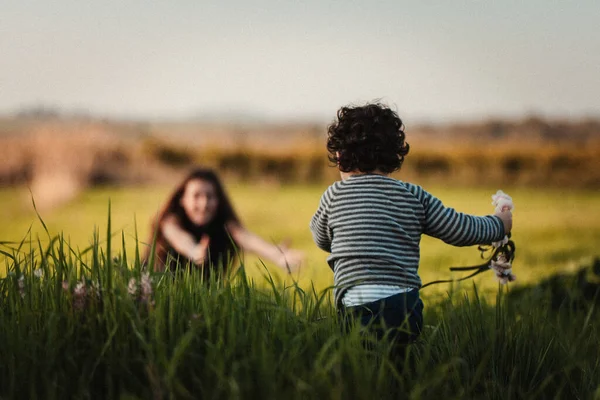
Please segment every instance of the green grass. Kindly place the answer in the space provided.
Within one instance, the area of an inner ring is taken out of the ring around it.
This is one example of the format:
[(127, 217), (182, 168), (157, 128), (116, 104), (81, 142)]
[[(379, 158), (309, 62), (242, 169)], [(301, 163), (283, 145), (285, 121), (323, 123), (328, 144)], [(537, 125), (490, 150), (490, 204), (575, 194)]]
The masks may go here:
[[(489, 272), (445, 296), (448, 284), (424, 289), (426, 325), (420, 340), (403, 357), (394, 356), (387, 342), (377, 342), (356, 327), (345, 334), (330, 301), (331, 273), (324, 262), (326, 255), (313, 247), (307, 225), (324, 187), (256, 187), (229, 183), (232, 199), (248, 228), (277, 242), (288, 235), (297, 247), (307, 252), (308, 264), (297, 281), (277, 273), (277, 268), (249, 256), (232, 279), (205, 284), (191, 274), (176, 279), (164, 274), (152, 274), (152, 295), (145, 300), (127, 291), (131, 278), (142, 279), (135, 239), (135, 218), (140, 237), (147, 237), (148, 222), (168, 193), (164, 188), (88, 190), (77, 202), (52, 211), (40, 211), (50, 235), (46, 234), (23, 192), (8, 189), (0, 192), (2, 227), (0, 241), (21, 242), (30, 225), (32, 241), (13, 251), (20, 244), (3, 244), (6, 277), (0, 280), (0, 399), (9, 398), (263, 398), (267, 399), (478, 398), (600, 398), (600, 374), (598, 312), (591, 303), (579, 310), (570, 309), (568, 300), (562, 308), (554, 309), (539, 297), (507, 296), (507, 287), (499, 288)], [(599, 194), (591, 192), (570, 192), (506, 189), (516, 202), (514, 239), (518, 247), (515, 269), (520, 285), (534, 283), (554, 273), (577, 268), (599, 254), (595, 245), (600, 237)], [(479, 262), (475, 248), (455, 249), (431, 238), (423, 241), (421, 272), (425, 281), (448, 277), (447, 266)], [(489, 213), (491, 189), (428, 189), (451, 206), (477, 215)], [(83, 278), (88, 292), (84, 302), (78, 303), (74, 288)], [(108, 246), (107, 231), (116, 233)]]
[[(543, 305), (501, 298), (492, 305), (475, 291), (470, 295), (450, 297), (427, 309), (427, 323), (419, 341), (399, 357), (385, 341), (378, 341), (357, 327), (344, 334), (327, 292), (306, 291), (296, 285), (279, 285), (265, 272), (260, 285), (247, 277), (242, 266), (231, 279), (202, 282), (195, 275), (185, 274), (175, 279), (169, 274), (152, 273), (150, 289), (143, 299), (139, 285), (132, 295), (131, 284), (144, 280), (136, 252), (116, 255), (96, 241), (85, 254), (71, 251), (63, 240), (57, 237), (50, 246), (23, 247), (24, 252), (9, 257), (9, 273), (0, 283), (0, 398), (198, 398), (223, 399), (258, 398), (270, 399), (475, 398), (590, 398), (600, 396), (600, 361), (597, 356), (600, 336), (596, 322), (597, 312), (592, 305), (579, 312), (567, 308), (552, 310)], [(75, 287), (85, 281), (86, 296), (78, 296)]]

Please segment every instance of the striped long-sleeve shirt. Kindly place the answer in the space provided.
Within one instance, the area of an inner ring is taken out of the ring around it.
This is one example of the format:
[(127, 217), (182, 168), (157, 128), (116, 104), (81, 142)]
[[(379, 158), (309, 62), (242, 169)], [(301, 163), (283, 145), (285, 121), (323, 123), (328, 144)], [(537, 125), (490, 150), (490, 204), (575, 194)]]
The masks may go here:
[(421, 281), (417, 272), (420, 258), (420, 239), (422, 234), (433, 236), (455, 246), (465, 246), (490, 243), (504, 237), (504, 228), (501, 219), (492, 215), (481, 217), (465, 214), (444, 206), (441, 201), (418, 186), (381, 175), (367, 174), (351, 176), (345, 180), (336, 182), (327, 189), (321, 198), (319, 206), (310, 223), (313, 238), (318, 247), (332, 254), (326, 259), (334, 274), (334, 301), (339, 305), (347, 289), (359, 285), (374, 285), (393, 286), (404, 289), (421, 287)]

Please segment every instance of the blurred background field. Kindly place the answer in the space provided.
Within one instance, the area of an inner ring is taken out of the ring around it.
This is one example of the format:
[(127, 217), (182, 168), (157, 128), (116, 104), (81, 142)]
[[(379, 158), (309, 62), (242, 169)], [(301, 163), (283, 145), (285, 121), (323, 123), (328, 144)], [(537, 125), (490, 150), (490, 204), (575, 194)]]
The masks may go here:
[[(510, 186), (459, 187), (437, 183), (423, 185), (427, 190), (444, 200), (445, 204), (465, 212), (484, 215), (492, 211), (490, 195), (500, 188), (512, 195), (516, 205), (513, 238), (518, 248), (514, 271), (518, 277), (517, 286), (532, 284), (558, 272), (573, 272), (594, 257), (600, 256), (597, 245), (600, 241), (600, 194), (597, 190), (565, 188), (533, 188)], [(251, 230), (276, 243), (288, 239), (307, 254), (307, 264), (297, 277), (303, 288), (310, 288), (312, 282), (319, 291), (332, 285), (333, 276), (325, 261), (327, 254), (314, 247), (308, 225), (310, 219), (318, 204), (320, 196), (329, 183), (284, 185), (264, 182), (250, 183), (229, 177), (225, 183), (244, 224)], [(101, 239), (105, 241), (109, 199), (112, 211), (113, 249), (121, 249), (121, 232), (125, 236), (127, 254), (132, 254), (135, 247), (136, 224), (142, 248), (148, 242), (149, 228), (153, 216), (172, 189), (172, 185), (157, 185), (130, 187), (97, 187), (84, 190), (74, 199), (53, 208), (38, 210), (51, 235), (62, 233), (74, 249), (83, 249), (91, 244), (96, 228)], [(33, 208), (30, 191), (22, 187), (0, 189), (0, 237), (2, 241), (18, 242), (32, 240), (48, 244), (48, 237)], [(436, 239), (424, 237), (420, 272), (424, 283), (438, 279), (460, 278), (461, 274), (450, 274), (447, 267), (478, 264), (481, 260), (476, 247), (454, 248)], [(263, 282), (264, 267), (255, 256), (247, 255), (245, 259), (247, 273), (259, 282)], [(492, 294), (497, 290), (497, 284), (491, 273), (480, 274), (475, 280), (479, 288)], [(449, 284), (441, 284), (424, 289), (424, 296), (443, 294), (451, 288)], [(266, 263), (268, 271), (279, 279), (286, 279), (276, 266)], [(472, 289), (471, 280), (462, 283), (462, 287)], [(22, 252), (29, 247), (25, 243)]]
[[(305, 288), (312, 283), (320, 290), (332, 285), (332, 273), (325, 263), (326, 255), (312, 244), (308, 224), (324, 189), (340, 176), (329, 164), (325, 151), (326, 125), (306, 123), (270, 124), (212, 124), (196, 122), (149, 123), (77, 117), (38, 111), (0, 120), (0, 241), (48, 240), (32, 206), (32, 198), (51, 235), (63, 233), (73, 247), (82, 249), (88, 246), (96, 228), (104, 236), (110, 198), (115, 245), (120, 244), (120, 230), (124, 233), (129, 253), (135, 246), (135, 222), (139, 239), (147, 244), (151, 220), (176, 184), (195, 165), (213, 166), (222, 176), (240, 216), (249, 229), (274, 242), (290, 239), (293, 245), (307, 253), (307, 264), (298, 279)], [(597, 246), (600, 240), (600, 122), (596, 120), (555, 121), (530, 117), (518, 120), (406, 127), (407, 137), (411, 150), (402, 169), (395, 177), (420, 184), (447, 204), (463, 212), (484, 215), (492, 212), (490, 195), (500, 188), (513, 196), (516, 204), (514, 239), (518, 247), (515, 268), (519, 285), (532, 283), (554, 273), (569, 271), (599, 255)], [(451, 277), (447, 267), (476, 264), (480, 261), (477, 248), (456, 249), (430, 238), (423, 238), (421, 271), (423, 282)], [(246, 258), (249, 275), (259, 280), (265, 272), (256, 258), (250, 255)], [(475, 280), (479, 287), (495, 292), (496, 284), (490, 273)], [(428, 293), (443, 293), (449, 289), (448, 284), (427, 288)], [(281, 278), (276, 267), (268, 265), (270, 272)]]
[[(325, 124), (273, 124), (139, 123), (71, 117), (39, 112), (0, 120), (0, 220), (0, 240), (19, 242), (32, 225), (31, 237), (46, 239), (32, 206), (32, 197), (51, 234), (63, 232), (75, 247), (85, 248), (89, 243), (96, 227), (104, 234), (109, 198), (112, 202), (113, 227), (125, 233), (128, 251), (134, 248), (135, 220), (139, 238), (147, 243), (150, 220), (177, 182), (195, 165), (211, 166), (221, 173), (244, 223), (253, 231), (275, 242), (288, 238), (308, 255), (308, 264), (300, 276), (303, 285), (313, 280), (318, 288), (329, 287), (333, 277), (325, 262), (326, 255), (312, 244), (308, 224), (323, 190), (340, 176), (325, 157)], [(403, 168), (395, 177), (418, 183), (458, 210), (476, 214), (491, 213), (490, 195), (501, 188), (513, 196), (516, 204), (514, 238), (518, 247), (516, 270), (520, 284), (534, 281), (553, 272), (568, 270), (582, 261), (598, 255), (597, 244), (600, 238), (600, 121), (552, 121), (531, 117), (513, 121), (492, 121), (467, 124), (407, 127), (407, 139), (412, 147)], [(423, 242), (421, 273), (424, 281), (450, 277), (447, 267), (477, 263), (479, 255), (476, 249), (456, 249), (426, 237)], [(248, 256), (250, 274), (258, 278), (262, 272), (257, 260)], [(484, 276), (476, 282), (488, 288), (495, 288), (492, 276)], [(449, 286), (443, 285), (429, 291), (445, 291)]]

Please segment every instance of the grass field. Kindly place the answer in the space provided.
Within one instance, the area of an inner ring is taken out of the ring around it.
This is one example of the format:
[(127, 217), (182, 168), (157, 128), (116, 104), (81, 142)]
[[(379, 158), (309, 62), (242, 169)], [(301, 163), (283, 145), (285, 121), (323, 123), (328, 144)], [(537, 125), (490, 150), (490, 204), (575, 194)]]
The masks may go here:
[[(74, 249), (93, 248), (81, 260), (57, 241), (45, 257), (27, 258), (28, 244), (23, 246), (16, 262), (8, 256), (3, 261), (10, 274), (0, 281), (0, 398), (72, 398), (351, 399), (396, 398), (425, 399), (450, 398), (540, 398), (600, 398), (600, 374), (598, 314), (592, 305), (576, 311), (568, 302), (558, 310), (533, 298), (502, 301), (505, 295), (489, 272), (463, 285), (467, 292), (445, 297), (449, 285), (437, 285), (424, 289), (425, 325), (420, 341), (399, 358), (385, 341), (377, 342), (357, 328), (342, 334), (338, 317), (328, 301), (321, 302), (322, 290), (332, 284), (332, 275), (325, 263), (326, 255), (313, 245), (307, 226), (325, 186), (250, 186), (229, 182), (227, 188), (246, 227), (275, 242), (287, 237), (308, 256), (296, 287), (272, 265), (266, 264), (276, 281), (266, 279), (259, 260), (250, 256), (231, 283), (206, 285), (189, 275), (174, 280), (160, 274), (150, 275), (150, 294), (145, 290), (139, 265), (132, 263), (135, 246), (135, 220), (140, 238), (147, 237), (149, 222), (170, 188), (95, 189), (85, 192), (80, 199), (59, 209), (39, 212), (51, 236), (61, 232)], [(517, 245), (516, 286), (531, 285), (559, 271), (573, 271), (600, 255), (596, 246), (600, 239), (600, 196), (597, 192), (503, 188), (516, 202), (513, 238)], [(25, 239), (48, 244), (48, 236), (33, 209), (26, 190), (8, 189), (0, 190), (0, 242), (7, 253)], [(421, 273), (424, 282), (451, 277), (446, 267), (480, 262), (476, 248), (453, 248), (434, 239), (423, 239)], [(426, 187), (448, 205), (473, 214), (488, 214), (492, 209), (490, 196), (497, 188), (465, 189)], [(109, 198), (111, 203), (110, 231), (116, 233), (110, 250), (106, 242)], [(121, 250), (122, 236), (128, 258), (114, 258)], [(100, 243), (93, 239), (96, 229)]]
[[(585, 191), (548, 189), (502, 188), (514, 198), (515, 206), (513, 238), (517, 246), (517, 257), (513, 269), (518, 277), (517, 285), (531, 283), (558, 271), (568, 271), (600, 254), (600, 193), (596, 191)], [(326, 186), (296, 186), (252, 185), (229, 182), (227, 187), (235, 207), (246, 227), (274, 243), (289, 237), (293, 246), (305, 251), (308, 263), (298, 277), (302, 286), (311, 281), (320, 289), (331, 286), (332, 274), (325, 262), (327, 254), (314, 247), (307, 225)], [(101, 233), (105, 233), (109, 198), (112, 205), (112, 224), (116, 239), (114, 246), (120, 246), (121, 231), (124, 232), (129, 253), (135, 246), (135, 224), (140, 239), (147, 243), (151, 219), (172, 188), (158, 187), (139, 188), (109, 188), (88, 190), (76, 201), (51, 211), (40, 211), (41, 217), (52, 235), (62, 232), (74, 248), (85, 248), (91, 243), (95, 226)], [(29, 192), (25, 189), (2, 189), (0, 193), (0, 241), (21, 241), (31, 225), (31, 237), (47, 241), (47, 236), (33, 209)], [(424, 282), (452, 277), (447, 268), (454, 265), (471, 265), (479, 262), (479, 252), (474, 248), (454, 248), (436, 239), (424, 237), (422, 243), (422, 258), (420, 273)], [(457, 210), (478, 215), (484, 215), (493, 212), (490, 195), (498, 188), (449, 188), (436, 186), (424, 188)], [(249, 276), (258, 278), (264, 272), (259, 260), (251, 255), (246, 255), (246, 266)], [(481, 289), (496, 289), (496, 283), (490, 274), (484, 274), (475, 280)], [(426, 289), (438, 292), (448, 290), (448, 284)], [(278, 276), (278, 268), (267, 263), (271, 272)]]

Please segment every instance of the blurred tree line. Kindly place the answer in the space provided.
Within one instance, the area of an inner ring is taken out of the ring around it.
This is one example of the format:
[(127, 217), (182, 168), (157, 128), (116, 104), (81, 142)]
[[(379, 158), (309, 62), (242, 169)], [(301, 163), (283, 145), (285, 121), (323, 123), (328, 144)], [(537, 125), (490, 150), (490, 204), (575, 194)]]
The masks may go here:
[[(236, 125), (189, 122), (168, 122), (158, 123), (102, 120), (75, 117), (59, 118), (53, 113), (38, 113), (10, 118), (0, 118), (0, 186), (35, 185), (38, 181), (69, 180), (76, 186), (145, 184), (163, 182), (198, 164), (214, 167), (227, 177), (249, 181), (269, 181), (281, 183), (306, 183), (327, 182), (338, 178), (337, 169), (329, 165), (325, 148), (326, 126), (318, 124)], [(493, 120), (468, 124), (420, 126), (406, 129), (407, 140), (412, 147), (402, 169), (396, 176), (402, 179), (464, 185), (499, 184), (600, 188), (600, 120), (550, 121), (535, 116), (518, 121)]]

